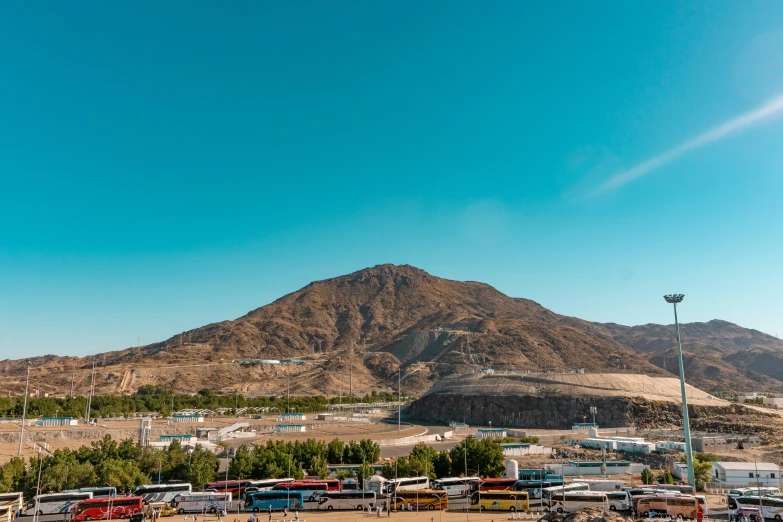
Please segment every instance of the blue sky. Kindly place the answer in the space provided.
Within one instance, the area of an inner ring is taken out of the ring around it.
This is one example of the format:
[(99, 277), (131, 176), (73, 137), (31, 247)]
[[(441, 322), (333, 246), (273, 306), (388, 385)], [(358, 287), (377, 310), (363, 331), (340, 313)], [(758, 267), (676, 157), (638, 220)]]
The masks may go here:
[(509, 295), (531, 298), (559, 313), (627, 324), (672, 321), (663, 293), (684, 292), (683, 321), (724, 319), (771, 333), (782, 332), (783, 124), (774, 100), (783, 93), (783, 2), (708, 2), (235, 2), (93, 3), (3, 2), (0, 11), (0, 358), (39, 354), (84, 354), (158, 341), (206, 323), (235, 318), (309, 282), (383, 263), (410, 263), (442, 277), (488, 282)]

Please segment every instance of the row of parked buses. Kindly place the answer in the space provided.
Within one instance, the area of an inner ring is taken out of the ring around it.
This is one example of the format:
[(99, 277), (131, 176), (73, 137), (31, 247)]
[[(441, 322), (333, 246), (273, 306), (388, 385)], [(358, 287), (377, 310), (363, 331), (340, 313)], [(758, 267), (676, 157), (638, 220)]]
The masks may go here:
[(765, 487), (741, 488), (729, 490), (727, 500), (728, 514), (731, 518), (743, 516), (748, 519), (759, 518), (771, 519), (779, 522), (783, 521), (783, 501), (779, 487)]

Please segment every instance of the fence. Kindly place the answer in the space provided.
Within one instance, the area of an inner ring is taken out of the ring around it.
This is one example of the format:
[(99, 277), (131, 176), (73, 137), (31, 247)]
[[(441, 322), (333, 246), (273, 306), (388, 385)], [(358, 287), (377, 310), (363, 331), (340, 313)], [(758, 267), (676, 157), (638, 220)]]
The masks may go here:
[(396, 439), (379, 440), (378, 442), (379, 446), (395, 446), (415, 444), (421, 442), (432, 442), (450, 438), (454, 435), (452, 431), (448, 431), (440, 435), (436, 434), (405, 437)]

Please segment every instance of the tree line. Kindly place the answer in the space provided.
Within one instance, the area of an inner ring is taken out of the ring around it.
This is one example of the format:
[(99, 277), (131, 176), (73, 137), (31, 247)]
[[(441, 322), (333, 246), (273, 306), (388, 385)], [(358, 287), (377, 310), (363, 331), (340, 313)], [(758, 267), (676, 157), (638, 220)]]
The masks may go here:
[[(290, 407), (291, 411), (304, 412), (321, 412), (326, 410), (329, 405), (337, 404), (386, 402), (397, 400), (397, 395), (393, 393), (374, 391), (370, 394), (350, 399), (346, 397), (338, 398), (320, 396), (302, 397), (257, 397), (251, 398), (236, 394), (220, 394), (208, 389), (204, 389), (193, 395), (181, 394), (170, 388), (158, 385), (142, 386), (135, 394), (126, 396), (94, 396), (90, 405), (92, 417), (115, 417), (150, 412), (155, 412), (169, 416), (172, 412), (187, 409), (209, 409), (228, 408), (232, 409), (245, 407), (268, 408), (270, 412), (284, 412)], [(27, 415), (33, 417), (50, 417), (57, 416), (81, 418), (86, 415), (88, 397), (79, 396), (62, 398), (32, 398), (28, 400)], [(0, 416), (22, 416), (24, 397), (2, 397), (0, 401)]]
[[(58, 449), (50, 454), (30, 457), (28, 461), (16, 456), (0, 467), (0, 492), (22, 491), (28, 499), (37, 493), (39, 466), (41, 471), (41, 492), (46, 493), (86, 487), (113, 486), (125, 494), (142, 484), (187, 481), (196, 490), (201, 490), (205, 484), (224, 479), (304, 478), (306, 469), (308, 475), (328, 477), (328, 465), (346, 464), (357, 465), (355, 470), (344, 470), (337, 473), (339, 479), (356, 478), (360, 483), (374, 473), (373, 464), (380, 460), (380, 446), (370, 439), (346, 442), (335, 439), (328, 443), (311, 439), (300, 441), (271, 440), (251, 447), (239, 446), (231, 459), (227, 473), (218, 474), (218, 459), (215, 454), (199, 447), (187, 452), (176, 439), (165, 449), (141, 447), (132, 438), (119, 442), (106, 435), (102, 439), (76, 449)], [(504, 457), (500, 444), (493, 440), (469, 437), (451, 450), (439, 452), (423, 443), (416, 445), (409, 456), (387, 461), (380, 472), (387, 478), (427, 475), (432, 479), (450, 476), (477, 475), (484, 477), (500, 477), (504, 471)]]

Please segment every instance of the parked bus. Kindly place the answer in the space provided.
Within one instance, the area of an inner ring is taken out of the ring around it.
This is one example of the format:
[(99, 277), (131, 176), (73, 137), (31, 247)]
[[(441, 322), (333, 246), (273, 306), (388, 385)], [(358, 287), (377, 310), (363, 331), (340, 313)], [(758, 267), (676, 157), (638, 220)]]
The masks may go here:
[(541, 493), (542, 505), (546, 505), (552, 494), (561, 493), (566, 493), (580, 491), (589, 491), (589, 486), (584, 483), (575, 483), (566, 484), (542, 489)]
[(230, 492), (215, 492), (205, 491), (201, 493), (179, 494), (172, 500), (171, 505), (179, 514), (188, 513), (217, 513), (223, 510), (229, 511), (231, 507), (232, 495)]
[(321, 495), (327, 491), (327, 486), (325, 482), (303, 481), (292, 481), (290, 482), (280, 483), (273, 487), (271, 491), (299, 492), (303, 494), (304, 501), (316, 501)]
[(541, 498), (542, 489), (557, 486), (562, 486), (565, 482), (557, 480), (547, 480), (543, 481), (531, 480), (518, 480), (511, 489), (514, 491), (526, 491), (531, 499), (534, 498)]
[(116, 487), (87, 487), (83, 488), (68, 490), (63, 491), (67, 493), (76, 492), (93, 492), (93, 499), (102, 498), (115, 498), (117, 495), (117, 491)]
[(261, 511), (267, 511), (270, 507), (273, 511), (282, 510), (286, 507), (290, 510), (302, 509), (304, 505), (304, 497), (301, 491), (283, 491), (274, 490), (248, 493), (244, 499), (244, 511), (257, 513)]
[(430, 485), (428, 477), (422, 477), (413, 477), (393, 479), (386, 481), (383, 486), (385, 492), (390, 495), (397, 491), (408, 491), (429, 489)]
[(8, 512), (15, 513), (24, 507), (23, 493), (19, 492), (13, 492), (11, 493), (0, 493), (0, 509), (3, 513)]
[(687, 495), (694, 495), (696, 492), (694, 487), (690, 485), (686, 484), (654, 484), (654, 489), (657, 489), (667, 491), (672, 491)]
[(518, 492), (505, 490), (491, 490), (486, 492), (478, 491), (474, 492), (470, 498), (470, 508), (482, 511), (525, 511), (529, 510), (529, 497), (527, 492), (521, 491)]
[(564, 493), (553, 493), (548, 500), (548, 506), (547, 510), (561, 513), (591, 507), (601, 508), (605, 510), (609, 509), (609, 504), (606, 492), (578, 491), (572, 491)]
[(68, 513), (75, 505), (84, 500), (92, 499), (92, 492), (72, 492), (68, 493), (55, 493), (36, 495), (26, 503), (25, 515), (44, 514), (57, 514)]
[(142, 497), (144, 503), (157, 502), (171, 502), (178, 494), (189, 494), (193, 491), (190, 483), (175, 483), (173, 484), (145, 485), (138, 486), (134, 492), (134, 496), (138, 496)]
[(129, 518), (133, 515), (143, 512), (143, 502), (141, 497), (135, 497), (126, 497), (112, 498), (108, 497), (83, 500), (77, 504), (74, 510), (74, 522), (97, 520), (107, 520)]
[(473, 482), (479, 480), (479, 477), (468, 477), (464, 478), (454, 477), (449, 477), (436, 480), (431, 483), (434, 490), (443, 490), (447, 492), (448, 496), (453, 497), (462, 497), (467, 496)]
[(510, 478), (489, 478), (487, 479), (480, 479), (474, 483), (474, 491), (482, 491), (480, 492), (498, 490), (511, 490), (518, 481), (518, 479)]
[(248, 488), (256, 487), (254, 483), (256, 481), (248, 480), (227, 480), (222, 481), (215, 481), (204, 485), (203, 491), (208, 492), (231, 493), (233, 497), (241, 499), (244, 495)]
[(636, 502), (636, 507), (638, 515), (645, 518), (655, 516), (665, 516), (669, 515), (673, 518), (680, 516), (684, 519), (689, 519), (696, 520), (698, 511), (698, 501), (694, 496), (676, 495), (656, 495), (652, 496), (640, 496)]
[(783, 499), (774, 497), (766, 497), (750, 496), (748, 497), (728, 497), (728, 512), (729, 516), (735, 516), (739, 510), (746, 508), (753, 508), (760, 509), (762, 516), (766, 519), (773, 519), (779, 522), (783, 521)]
[(245, 489), (245, 493), (260, 491), (268, 491), (278, 484), (289, 482), (293, 482), (295, 480), (292, 478), (279, 478), (277, 479), (271, 479), (251, 480), (252, 484)]
[(625, 481), (621, 480), (586, 479), (578, 479), (582, 483), (588, 484), (590, 491), (600, 491), (604, 492), (617, 491), (622, 491), (627, 486)]
[(780, 496), (780, 489), (776, 487), (769, 487), (765, 486), (763, 487), (754, 487), (733, 489), (729, 491), (728, 496), (736, 497), (743, 496), (741, 497), (760, 496)]
[(609, 509), (613, 511), (626, 511), (631, 509), (632, 505), (631, 498), (627, 491), (611, 491), (606, 493), (609, 507)]
[(424, 489), (422, 490), (407, 490), (397, 491), (394, 497), (390, 497), (389, 505), (398, 510), (405, 509), (411, 508), (416, 511), (423, 510), (448, 510), (448, 494), (443, 490), (438, 490)]
[(364, 511), (375, 506), (376, 500), (376, 494), (372, 491), (355, 491), (328, 491), (320, 496), (318, 510), (345, 510), (354, 509), (360, 511)]

